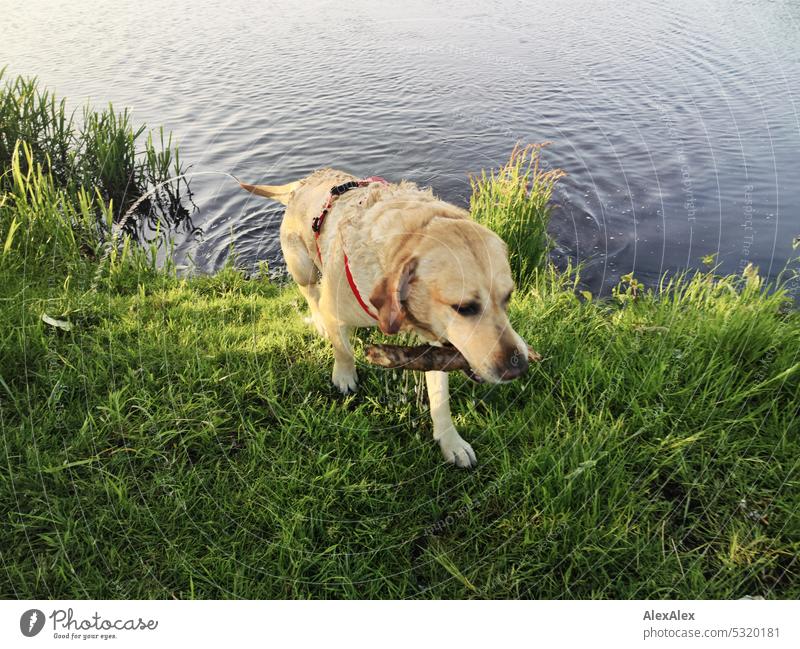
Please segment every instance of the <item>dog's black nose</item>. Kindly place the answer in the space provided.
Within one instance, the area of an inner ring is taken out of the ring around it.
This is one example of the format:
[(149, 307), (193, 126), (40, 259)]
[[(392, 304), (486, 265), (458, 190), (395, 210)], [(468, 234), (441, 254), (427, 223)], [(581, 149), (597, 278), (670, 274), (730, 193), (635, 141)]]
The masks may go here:
[(508, 381), (515, 379), (523, 375), (527, 372), (529, 365), (527, 355), (517, 351), (516, 351), (511, 354), (500, 373), (501, 380)]

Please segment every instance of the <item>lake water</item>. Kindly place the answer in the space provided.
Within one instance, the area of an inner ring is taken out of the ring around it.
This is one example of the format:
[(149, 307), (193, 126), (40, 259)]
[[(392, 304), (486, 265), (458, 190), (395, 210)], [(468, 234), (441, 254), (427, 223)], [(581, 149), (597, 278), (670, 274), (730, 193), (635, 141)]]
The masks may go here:
[[(593, 290), (607, 289), (628, 271), (652, 285), (663, 273), (701, 265), (702, 256), (716, 254), (724, 272), (737, 272), (751, 262), (773, 277), (792, 255), (792, 238), (800, 234), (800, 2), (704, 0), (682, 2), (574, 0), (570, 1), (389, 3), (281, 2), (140, 2), (0, 0), (0, 60), (15, 74), (35, 75), (77, 107), (87, 101), (132, 107), (135, 120), (172, 129), (192, 170), (225, 170), (251, 182), (286, 183), (324, 165), (429, 185), (444, 199), (466, 206), (469, 195), (468, 174), (504, 163), (515, 142), (551, 141), (545, 160), (570, 174), (560, 184), (552, 227), (558, 261), (569, 256), (587, 264), (585, 280)], [(249, 196), (223, 176), (200, 176), (191, 181), (197, 210), (193, 220), (204, 232), (176, 242), (177, 257), (210, 272), (224, 263), (233, 245), (240, 265), (250, 268), (262, 259), (279, 265), (279, 206)]]

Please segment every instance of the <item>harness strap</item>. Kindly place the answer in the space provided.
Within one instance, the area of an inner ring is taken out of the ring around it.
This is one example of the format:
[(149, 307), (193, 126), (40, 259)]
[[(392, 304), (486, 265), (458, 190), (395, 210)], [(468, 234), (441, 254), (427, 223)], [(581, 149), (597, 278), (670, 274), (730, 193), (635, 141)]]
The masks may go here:
[(344, 267), (347, 280), (353, 294), (361, 307), (369, 316), (375, 320), (379, 320), (377, 316), (373, 314), (368, 305), (361, 296), (351, 272), (348, 257), (346, 253), (344, 253)]
[[(319, 239), (324, 221), (336, 198), (350, 190), (359, 187), (363, 187), (375, 182), (383, 184), (389, 184), (384, 178), (377, 176), (371, 176), (360, 180), (350, 181), (333, 187), (329, 192), (326, 202), (320, 213), (312, 222), (312, 230), (314, 234), (317, 253), (322, 264), (322, 257), (319, 245)], [(358, 289), (351, 271), (347, 254), (344, 251), (344, 267), (347, 280), (353, 294), (361, 308), (374, 320), (378, 320), (377, 316), (373, 314), (368, 305), (362, 297)]]

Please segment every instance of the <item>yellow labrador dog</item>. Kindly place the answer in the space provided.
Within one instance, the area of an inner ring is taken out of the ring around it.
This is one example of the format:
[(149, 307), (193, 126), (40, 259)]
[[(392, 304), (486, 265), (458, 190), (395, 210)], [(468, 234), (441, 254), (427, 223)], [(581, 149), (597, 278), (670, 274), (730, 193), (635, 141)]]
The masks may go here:
[[(378, 326), (387, 335), (410, 330), (433, 344), (451, 343), (466, 357), (475, 380), (496, 383), (516, 378), (528, 370), (527, 345), (510, 325), (506, 310), (514, 287), (504, 242), (492, 231), (470, 220), (469, 212), (437, 199), (430, 190), (420, 189), (410, 182), (391, 184), (380, 178), (359, 179), (344, 172), (324, 168), (299, 181), (279, 186), (241, 184), (247, 191), (281, 202), (287, 206), (280, 230), (280, 241), (288, 270), (309, 303), (311, 319), (318, 332), (332, 342), (335, 358), (331, 382), (343, 393), (355, 390), (358, 379), (349, 335), (354, 327)], [(447, 373), (432, 370), (425, 373), (435, 437), (446, 460), (462, 468), (476, 465), (473, 448), (459, 435), (451, 419)]]

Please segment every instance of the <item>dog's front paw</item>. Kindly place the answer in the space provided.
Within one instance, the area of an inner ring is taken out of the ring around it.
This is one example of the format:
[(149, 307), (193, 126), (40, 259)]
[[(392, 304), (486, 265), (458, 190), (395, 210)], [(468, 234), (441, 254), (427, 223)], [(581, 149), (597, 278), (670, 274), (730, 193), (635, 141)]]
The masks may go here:
[(357, 374), (355, 368), (342, 368), (340, 364), (334, 362), (334, 367), (332, 377), (332, 382), (342, 394), (348, 394), (356, 391), (357, 383)]
[(460, 468), (471, 468), (477, 465), (476, 456), (470, 444), (453, 431), (453, 432), (440, 438), (439, 442), (441, 450), (446, 461)]

